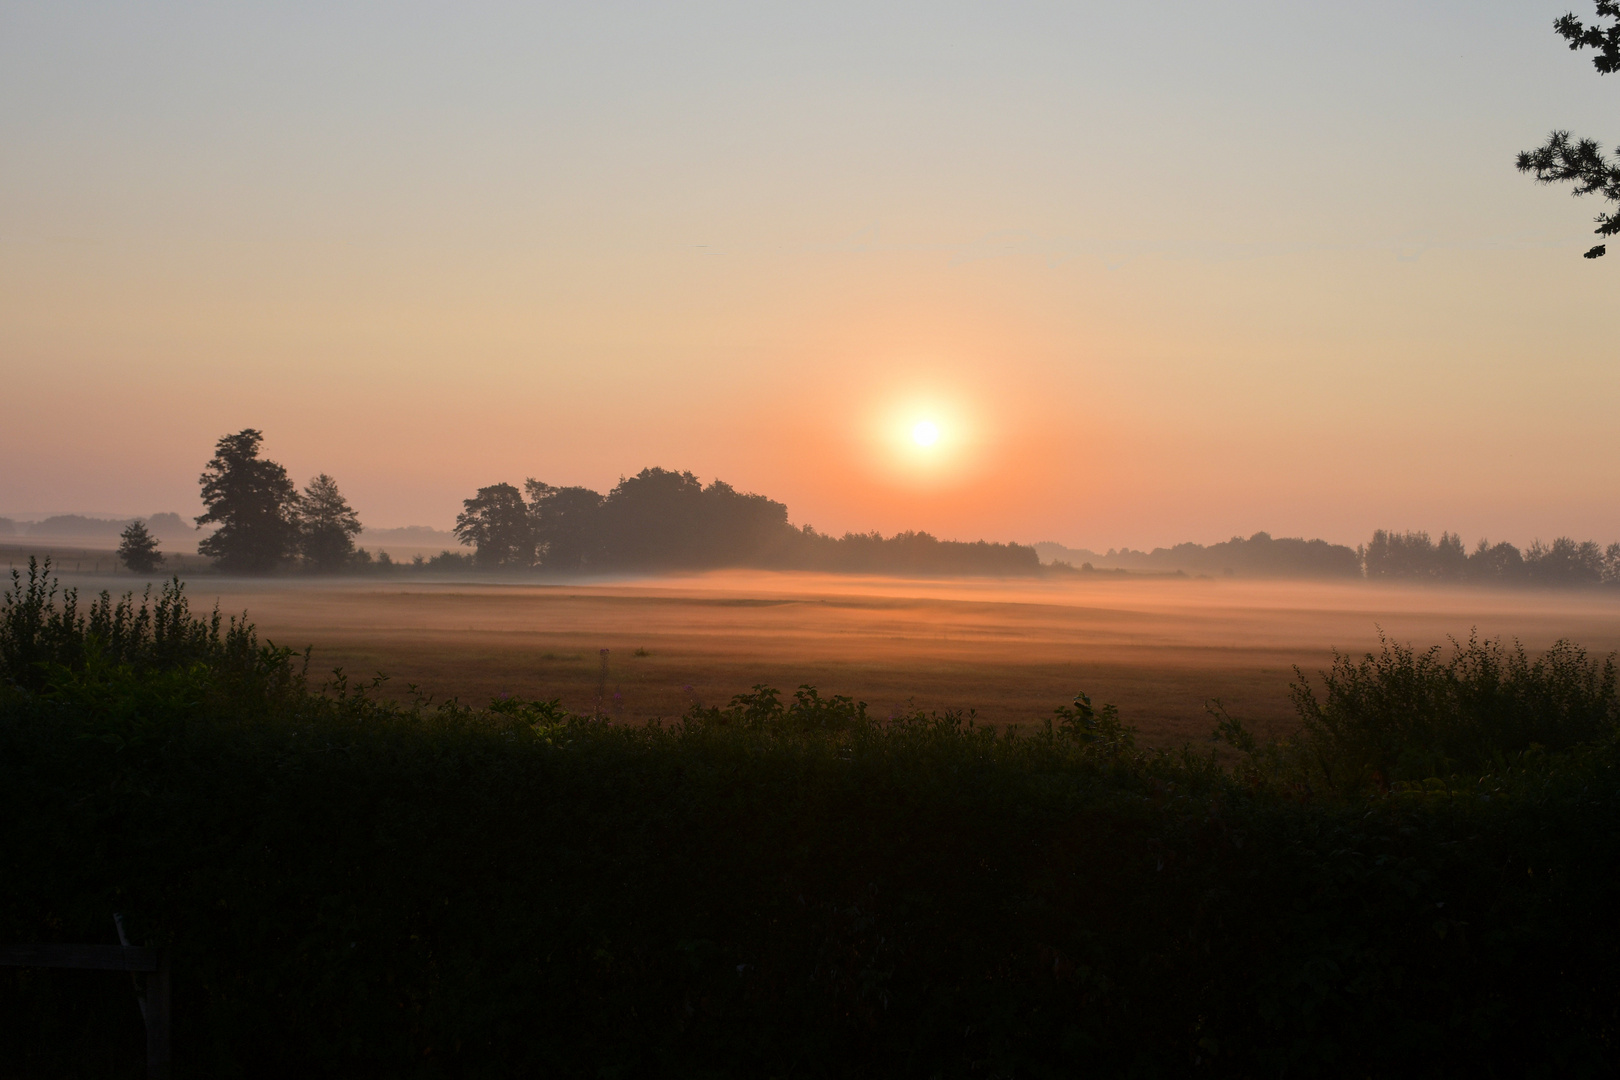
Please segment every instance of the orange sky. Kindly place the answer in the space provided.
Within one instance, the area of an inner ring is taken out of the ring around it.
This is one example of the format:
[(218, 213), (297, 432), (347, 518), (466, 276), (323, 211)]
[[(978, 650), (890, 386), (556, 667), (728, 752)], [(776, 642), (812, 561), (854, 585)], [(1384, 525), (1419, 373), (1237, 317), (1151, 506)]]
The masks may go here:
[[(787, 501), (795, 521), (830, 530), (925, 528), (944, 536), (1140, 546), (1268, 531), (1355, 543), (1376, 527), (1462, 530), (1467, 539), (1620, 538), (1620, 471), (1614, 453), (1616, 260), (1582, 261), (1596, 205), (1529, 184), (1510, 162), (1554, 125), (1614, 137), (1615, 90), (1550, 34), (1561, 5), (1446, 2), (1418, 15), (1395, 3), (1309, 13), (1281, 3), (1172, 4), (1152, 15), (1060, 5), (982, 5), (612, 6), (561, 14), (511, 6), (282, 5), (256, 13), (183, 5), (0, 5), (0, 461), (0, 514), (196, 512), (196, 476), (219, 435), (252, 425), (298, 478), (330, 471), (371, 525), (447, 524), (476, 486), (527, 477), (603, 488), (647, 464), (688, 469)], [(936, 453), (918, 456), (905, 434), (925, 414), (942, 428)]]

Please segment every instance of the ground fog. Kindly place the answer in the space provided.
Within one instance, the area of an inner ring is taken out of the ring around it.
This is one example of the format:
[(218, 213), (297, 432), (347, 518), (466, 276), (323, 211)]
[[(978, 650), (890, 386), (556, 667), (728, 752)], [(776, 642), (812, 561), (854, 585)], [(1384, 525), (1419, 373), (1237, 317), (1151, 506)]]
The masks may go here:
[[(1293, 719), (1286, 692), (1296, 664), (1314, 674), (1335, 650), (1359, 652), (1375, 646), (1380, 628), (1396, 640), (1426, 646), (1477, 631), (1539, 649), (1566, 637), (1601, 655), (1620, 647), (1620, 599), (1601, 594), (1170, 579), (992, 581), (928, 580), (784, 573), (725, 572), (692, 576), (561, 584), (437, 581), (198, 579), (190, 586), (196, 601), (249, 612), (264, 635), (279, 644), (313, 647), (310, 674), (317, 683), (341, 666), (353, 684), (385, 673), (387, 696), (404, 696), (412, 684), (439, 697), (482, 703), (499, 694), (560, 698), (571, 711), (599, 711), (626, 722), (677, 716), (695, 700), (719, 704), (758, 682), (789, 690), (804, 683), (866, 701), (877, 717), (908, 707), (970, 709), (992, 724), (1033, 723), (1081, 690), (1118, 706), (1150, 744), (1174, 744), (1208, 737), (1205, 701), (1216, 698), (1261, 729), (1283, 730)], [(80, 588), (128, 590), (131, 579), (68, 575)]]

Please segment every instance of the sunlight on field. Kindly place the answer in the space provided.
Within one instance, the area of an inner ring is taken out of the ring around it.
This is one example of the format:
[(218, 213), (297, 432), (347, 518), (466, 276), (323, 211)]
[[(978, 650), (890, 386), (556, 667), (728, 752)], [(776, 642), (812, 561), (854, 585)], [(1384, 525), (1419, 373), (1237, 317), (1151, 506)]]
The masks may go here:
[(1295, 663), (1311, 672), (1325, 665), (1334, 649), (1357, 651), (1373, 646), (1380, 626), (1396, 639), (1426, 646), (1470, 633), (1521, 639), (1534, 649), (1565, 636), (1600, 654), (1620, 647), (1620, 602), (1606, 595), (1189, 580), (941, 581), (728, 571), (706, 575), (579, 584), (448, 582), (424, 579), (245, 581), (199, 578), (190, 586), (197, 600), (249, 612), (265, 635), (279, 644), (315, 646), (311, 672), (319, 678), (341, 664), (353, 680), (387, 672), (389, 694), (403, 694), (410, 683), (438, 696), (481, 702), (500, 693), (561, 698), (572, 710), (601, 710), (627, 722), (678, 715), (694, 699), (716, 703), (760, 681), (788, 690), (804, 682), (867, 701), (878, 716), (906, 706), (972, 709), (990, 723), (1033, 722), (1081, 690), (1118, 705), (1152, 743), (1200, 741), (1210, 730), (1203, 704), (1212, 697), (1263, 727), (1290, 723), (1287, 689)]

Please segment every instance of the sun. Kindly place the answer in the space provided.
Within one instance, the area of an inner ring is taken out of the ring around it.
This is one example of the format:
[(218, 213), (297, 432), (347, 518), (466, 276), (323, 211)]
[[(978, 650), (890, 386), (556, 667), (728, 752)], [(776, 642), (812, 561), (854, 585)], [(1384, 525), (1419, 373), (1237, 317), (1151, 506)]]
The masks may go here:
[(925, 420), (917, 423), (912, 430), (912, 439), (918, 446), (927, 447), (934, 445), (939, 437), (939, 429), (935, 423)]

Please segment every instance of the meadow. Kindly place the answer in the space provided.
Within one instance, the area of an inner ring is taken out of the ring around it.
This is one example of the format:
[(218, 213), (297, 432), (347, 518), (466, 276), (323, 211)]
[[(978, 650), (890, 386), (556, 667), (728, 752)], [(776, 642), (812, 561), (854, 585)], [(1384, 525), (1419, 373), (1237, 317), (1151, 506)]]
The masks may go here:
[[(1376, 646), (1380, 627), (1394, 640), (1425, 646), (1478, 633), (1540, 649), (1566, 637), (1601, 655), (1620, 648), (1620, 597), (1608, 593), (1149, 577), (1015, 580), (934, 579), (730, 571), (688, 576), (559, 583), (490, 580), (194, 578), (193, 602), (249, 611), (265, 639), (300, 650), (311, 645), (310, 677), (317, 685), (339, 666), (356, 683), (386, 674), (382, 696), (404, 701), (412, 684), (437, 698), (481, 704), (499, 695), (560, 699), (566, 709), (631, 722), (682, 715), (695, 701), (721, 704), (759, 682), (788, 690), (805, 683), (863, 701), (880, 717), (912, 708), (973, 710), (984, 723), (1035, 723), (1079, 691), (1119, 706), (1150, 746), (1206, 742), (1211, 725), (1204, 704), (1214, 698), (1261, 730), (1282, 732), (1294, 721), (1287, 691), (1297, 665), (1310, 674), (1329, 665), (1334, 649), (1358, 654)], [(89, 590), (129, 590), (135, 579), (70, 573), (64, 578)]]

